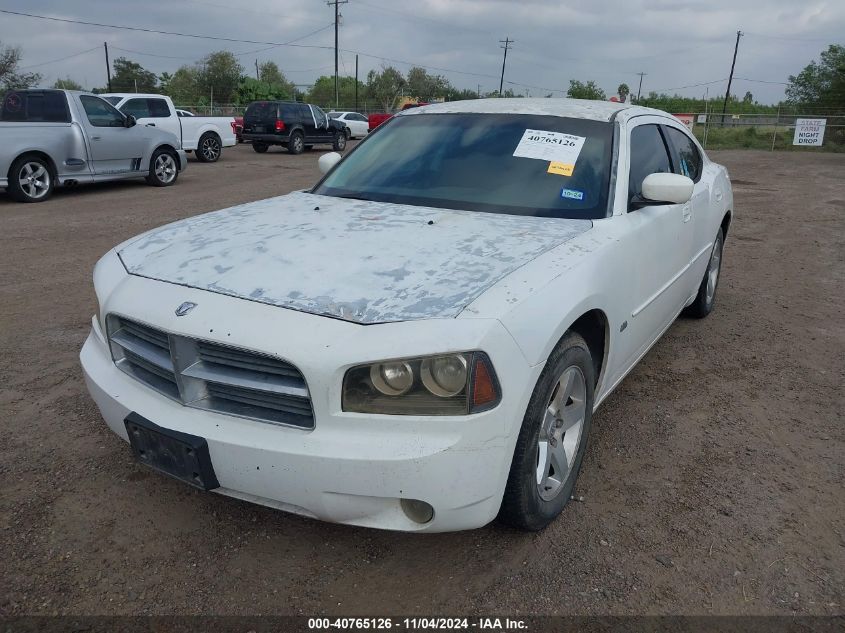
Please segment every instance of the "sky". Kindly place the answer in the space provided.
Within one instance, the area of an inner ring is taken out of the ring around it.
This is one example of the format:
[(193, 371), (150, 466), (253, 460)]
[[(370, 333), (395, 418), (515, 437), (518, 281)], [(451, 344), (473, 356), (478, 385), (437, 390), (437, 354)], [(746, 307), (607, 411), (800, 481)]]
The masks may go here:
[[(340, 74), (355, 76), (355, 52), (359, 53), (359, 76), (365, 78), (368, 71), (390, 63), (405, 73), (412, 63), (447, 77), (454, 86), (487, 92), (498, 89), (503, 53), (499, 40), (515, 40), (506, 60), (505, 87), (529, 96), (564, 96), (570, 79), (593, 80), (611, 96), (624, 81), (635, 94), (643, 71), (643, 95), (653, 90), (700, 98), (706, 94), (724, 94), (737, 31), (742, 30), (732, 92), (742, 97), (749, 90), (761, 104), (781, 101), (788, 76), (796, 74), (831, 43), (845, 44), (845, 0), (594, 0), (587, 2), (543, 0), (350, 0), (341, 6)], [(0, 13), (0, 43), (22, 47), (24, 69), (43, 74), (43, 86), (68, 76), (88, 88), (106, 86), (103, 41), (109, 44), (111, 57), (126, 56), (158, 74), (192, 63), (212, 51), (224, 49), (235, 53), (248, 72), (254, 72), (254, 61), (275, 61), (290, 80), (304, 87), (334, 71), (334, 9), (323, 0), (251, 0), (245, 3), (222, 0), (146, 0), (140, 4), (105, 0), (0, 0), (0, 9), (84, 21), (252, 41), (257, 43), (217, 41), (44, 20)], [(300, 45), (268, 47), (288, 41)]]

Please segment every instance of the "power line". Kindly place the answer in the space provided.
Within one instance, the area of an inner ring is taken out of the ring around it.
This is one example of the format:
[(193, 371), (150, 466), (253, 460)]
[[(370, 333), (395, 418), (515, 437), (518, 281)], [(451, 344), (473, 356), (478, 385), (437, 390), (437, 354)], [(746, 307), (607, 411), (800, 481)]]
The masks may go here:
[(289, 46), (299, 48), (305, 48), (329, 50), (333, 48), (328, 46), (296, 44), (292, 43), (249, 40), (217, 36), (202, 35), (170, 31), (166, 31), (148, 28), (109, 24), (39, 15), (0, 9), (0, 13), (46, 20), (64, 23), (68, 23), (99, 27), (150, 33), (191, 38), (262, 45), (268, 45), (272, 48), (274, 47)]
[(87, 53), (97, 50), (99, 50), (100, 46), (97, 46), (92, 48), (69, 55), (66, 55), (60, 58), (48, 61), (30, 65), (18, 68), (20, 70), (25, 70), (59, 62), (80, 56)]

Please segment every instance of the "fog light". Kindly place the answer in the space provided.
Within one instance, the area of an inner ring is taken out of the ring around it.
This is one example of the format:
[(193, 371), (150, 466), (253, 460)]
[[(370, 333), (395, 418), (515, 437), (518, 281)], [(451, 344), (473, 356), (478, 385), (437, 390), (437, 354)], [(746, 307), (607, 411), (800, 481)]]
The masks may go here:
[(431, 505), (423, 501), (411, 499), (401, 499), (400, 504), (403, 511), (409, 519), (417, 523), (422, 524), (430, 522), (434, 515), (434, 510)]

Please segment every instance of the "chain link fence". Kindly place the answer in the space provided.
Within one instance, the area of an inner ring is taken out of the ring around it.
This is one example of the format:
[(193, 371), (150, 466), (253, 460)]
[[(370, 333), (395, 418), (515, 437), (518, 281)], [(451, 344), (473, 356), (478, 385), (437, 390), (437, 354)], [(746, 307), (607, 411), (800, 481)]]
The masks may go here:
[[(797, 113), (725, 114), (709, 112), (705, 113), (698, 112), (680, 116), (706, 149), (760, 149), (790, 151), (845, 152), (845, 115), (832, 115), (821, 113)], [(798, 122), (803, 119), (824, 120), (824, 129), (820, 134), (822, 145), (794, 144)]]

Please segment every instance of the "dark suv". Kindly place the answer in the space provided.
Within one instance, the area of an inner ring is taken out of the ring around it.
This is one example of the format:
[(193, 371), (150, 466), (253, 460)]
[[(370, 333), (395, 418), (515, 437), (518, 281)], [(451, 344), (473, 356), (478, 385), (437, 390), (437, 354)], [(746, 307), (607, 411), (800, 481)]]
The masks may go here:
[(242, 139), (251, 143), (255, 152), (265, 153), (270, 145), (285, 145), (291, 154), (300, 154), (305, 149), (310, 149), (316, 144), (332, 144), (334, 150), (341, 151), (345, 149), (346, 141), (345, 129), (342, 123), (329, 118), (318, 106), (302, 103), (279, 101), (257, 101), (248, 106), (244, 115)]

